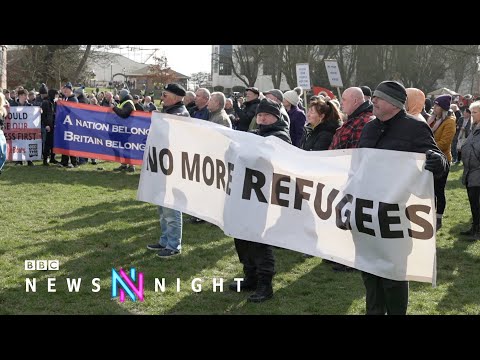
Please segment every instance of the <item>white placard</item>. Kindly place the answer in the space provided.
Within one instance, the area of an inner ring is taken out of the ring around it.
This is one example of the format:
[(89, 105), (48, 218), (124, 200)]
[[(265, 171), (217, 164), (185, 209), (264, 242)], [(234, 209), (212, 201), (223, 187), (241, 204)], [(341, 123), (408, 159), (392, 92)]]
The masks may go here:
[(329, 80), (331, 86), (338, 87), (343, 87), (343, 83), (341, 78), (341, 74), (336, 60), (325, 60), (325, 65)]
[(305, 90), (310, 90), (311, 88), (310, 79), (309, 68), (309, 64), (307, 63), (296, 63), (297, 86), (300, 87)]

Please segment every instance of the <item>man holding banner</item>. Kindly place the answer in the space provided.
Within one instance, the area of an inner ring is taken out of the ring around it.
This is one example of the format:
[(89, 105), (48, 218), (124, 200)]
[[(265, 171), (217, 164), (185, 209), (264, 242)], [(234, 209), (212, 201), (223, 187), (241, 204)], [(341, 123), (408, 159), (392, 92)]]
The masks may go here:
[[(128, 89), (123, 89), (119, 91), (120, 102), (118, 105), (113, 107), (113, 111), (119, 116), (124, 119), (130, 116), (133, 111), (135, 111), (135, 105)], [(122, 171), (135, 172), (135, 166), (126, 164), (127, 163), (122, 163), (120, 167), (114, 169), (114, 171)]]
[[(272, 247), (271, 245), (234, 238), (235, 246), (240, 261), (243, 265), (243, 269), (245, 276), (244, 282), (238, 285), (236, 281), (229, 285), (229, 289), (235, 291), (247, 291), (256, 290), (256, 292), (247, 298), (249, 302), (263, 302), (273, 297), (272, 279), (275, 273), (275, 261)], [(291, 144), (290, 135), (288, 129), (288, 123), (282, 118), (279, 104), (269, 99), (265, 98), (259, 102), (256, 112), (256, 121), (259, 126), (256, 130), (257, 134), (264, 137), (273, 136), (277, 137)]]
[[(406, 114), (404, 106), (407, 96), (404, 86), (396, 81), (384, 81), (378, 85), (373, 94), (372, 100), (373, 104), (373, 114), (377, 117), (366, 124), (362, 131), (359, 143), (359, 148), (373, 148), (421, 153), (426, 153), (425, 169), (431, 171), (435, 178), (441, 177), (448, 169), (449, 165), (444, 155), (437, 146), (430, 128), (427, 124)], [(380, 277), (370, 273), (362, 272), (362, 276), (366, 291), (366, 315), (406, 315), (408, 303), (408, 281), (398, 281)]]
[[(161, 229), (161, 236), (159, 242), (156, 244), (147, 245), (147, 249), (158, 251), (157, 255), (161, 258), (167, 258), (181, 253), (182, 228), (182, 212), (161, 206), (158, 206), (158, 210)], [(165, 86), (161, 96), (163, 101), (163, 107), (162, 112), (180, 116), (191, 117), (183, 103), (183, 99), (186, 93), (185, 89), (180, 85), (172, 83)]]

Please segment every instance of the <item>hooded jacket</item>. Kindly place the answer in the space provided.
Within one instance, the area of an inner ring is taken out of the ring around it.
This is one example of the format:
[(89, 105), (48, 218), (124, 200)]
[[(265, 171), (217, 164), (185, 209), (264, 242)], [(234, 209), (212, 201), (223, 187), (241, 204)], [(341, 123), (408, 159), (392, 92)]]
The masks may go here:
[(420, 90), (415, 88), (406, 88), (407, 95), (407, 99), (405, 105), (406, 112), (410, 115), (422, 121), (426, 121), (422, 113), (424, 107), (425, 101), (425, 97), (424, 93)]

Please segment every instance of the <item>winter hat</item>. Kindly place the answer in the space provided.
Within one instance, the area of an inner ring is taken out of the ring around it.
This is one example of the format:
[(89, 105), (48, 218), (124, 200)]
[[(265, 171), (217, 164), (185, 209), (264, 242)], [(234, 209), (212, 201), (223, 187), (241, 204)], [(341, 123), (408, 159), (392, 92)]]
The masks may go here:
[(58, 90), (56, 89), (49, 89), (47, 93), (49, 98), (51, 98), (53, 100), (57, 94), (59, 94)]
[(280, 90), (276, 89), (272, 89), (262, 93), (265, 95), (270, 94), (272, 95), (280, 101), (282, 102), (284, 100), (284, 96), (282, 92)]
[(451, 95), (445, 94), (447, 95), (442, 95), (438, 97), (434, 100), (434, 104), (436, 104), (442, 108), (443, 110), (447, 111), (450, 109), (451, 99), (452, 99)]
[(48, 93), (48, 89), (45, 83), (42, 83), (39, 89), (39, 94), (46, 94)]
[(279, 120), (281, 115), (280, 110), (280, 105), (273, 101), (267, 98), (262, 99), (256, 109), (256, 114), (261, 113), (268, 113), (273, 115), (277, 117)]
[(83, 85), (82, 87), (76, 88), (74, 91), (75, 94), (78, 95), (84, 95), (84, 88), (85, 88)]
[(365, 97), (366, 96), (370, 96), (370, 97), (372, 96), (372, 92), (371, 89), (367, 86), (360, 86), (360, 88), (362, 91)]
[(71, 91), (73, 88), (72, 84), (71, 82), (67, 82), (64, 86), (64, 88), (69, 88)]
[(404, 109), (404, 105), (407, 97), (406, 91), (403, 85), (396, 81), (382, 81), (376, 88), (373, 94), (373, 97), (378, 97), (401, 109)]
[(301, 87), (295, 87), (294, 90), (298, 95), (300, 97), (303, 93), (303, 91)]
[(300, 99), (299, 95), (298, 94), (295, 90), (290, 90), (288, 91), (287, 91), (283, 94), (285, 99), (291, 104), (295, 106), (297, 106)]
[(185, 90), (181, 85), (174, 83), (170, 83), (165, 86), (164, 89), (165, 90), (174, 94), (178, 96), (184, 97), (186, 95), (186, 91)]
[(246, 88), (245, 92), (248, 91), (250, 91), (258, 95), (260, 95), (260, 93), (258, 89), (259, 88), (253, 87), (248, 87), (250, 88)]
[(130, 93), (128, 89), (123, 89), (119, 91), (119, 96), (120, 100), (121, 100), (127, 97), (129, 94)]

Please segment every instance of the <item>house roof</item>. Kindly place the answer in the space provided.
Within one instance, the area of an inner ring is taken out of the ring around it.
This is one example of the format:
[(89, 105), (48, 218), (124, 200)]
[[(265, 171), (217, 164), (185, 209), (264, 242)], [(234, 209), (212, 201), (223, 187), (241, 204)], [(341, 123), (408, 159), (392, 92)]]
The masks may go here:
[[(148, 65), (141, 68), (134, 70), (133, 71), (126, 74), (128, 77), (137, 76), (143, 76), (148, 75), (150, 65)], [(175, 71), (173, 70), (172, 70), (176, 78), (181, 79), (187, 79), (190, 77)]]

